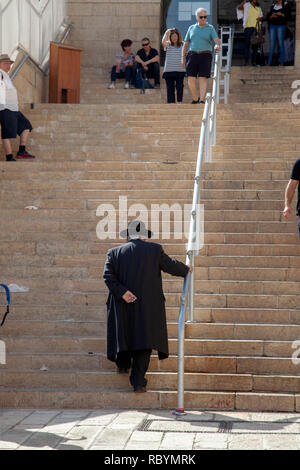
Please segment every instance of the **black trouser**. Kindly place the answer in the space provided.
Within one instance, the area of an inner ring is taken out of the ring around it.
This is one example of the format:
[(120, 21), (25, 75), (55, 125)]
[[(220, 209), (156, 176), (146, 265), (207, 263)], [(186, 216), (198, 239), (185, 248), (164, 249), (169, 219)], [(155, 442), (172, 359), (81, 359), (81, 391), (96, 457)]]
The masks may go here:
[(116, 66), (113, 66), (111, 72), (111, 81), (114, 82), (115, 82), (117, 78), (125, 78), (125, 81), (128, 82), (132, 83), (133, 79), (134, 71), (133, 66), (127, 66), (125, 69), (125, 71), (121, 71), (117, 72), (117, 70)]
[(185, 72), (177, 72), (173, 71), (175, 72), (165, 72), (163, 76), (166, 82), (167, 92), (167, 102), (170, 103), (174, 103), (176, 102), (175, 95), (175, 87), (176, 85), (177, 98), (177, 102), (182, 102), (183, 96), (184, 82)]
[(128, 369), (131, 368), (130, 383), (134, 388), (140, 386), (146, 386), (147, 381), (144, 377), (148, 369), (152, 350), (150, 349), (144, 349), (146, 350), (125, 351), (119, 352), (117, 355), (116, 363), (119, 368), (124, 368)]
[(300, 236), (300, 217), (299, 215), (298, 222), (298, 226), (299, 238)]
[[(147, 65), (148, 69), (147, 72), (145, 69), (145, 73), (147, 77), (148, 78), (154, 78), (154, 85), (160, 85), (160, 66), (158, 62), (155, 62)], [(142, 67), (139, 63), (137, 68), (141, 68)]]
[(245, 28), (244, 32), (245, 34), (245, 63), (247, 64), (249, 63), (250, 55), (250, 49), (252, 49), (252, 59), (251, 61), (252, 65), (256, 65), (256, 61), (258, 46), (252, 46), (251, 48), (251, 38), (254, 33), (256, 29), (257, 28), (251, 27), (249, 28)]

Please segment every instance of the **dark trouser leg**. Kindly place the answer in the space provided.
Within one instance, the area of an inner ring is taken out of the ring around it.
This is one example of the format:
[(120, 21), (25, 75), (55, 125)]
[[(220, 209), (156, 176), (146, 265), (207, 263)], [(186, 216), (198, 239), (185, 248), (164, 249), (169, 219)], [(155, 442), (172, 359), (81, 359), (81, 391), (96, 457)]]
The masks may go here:
[(298, 226), (299, 236), (300, 238), (300, 217), (299, 215), (298, 222)]
[(150, 78), (154, 78), (154, 85), (160, 85), (160, 67), (158, 62), (156, 62), (148, 65), (148, 70), (146, 73), (147, 77)]
[(255, 30), (255, 28), (245, 28), (244, 32), (245, 36), (245, 64), (247, 64), (249, 63), (250, 51), (250, 43), (251, 37), (253, 33)]
[(124, 78), (125, 74), (124, 72), (117, 72), (116, 66), (113, 66), (111, 72), (111, 81), (114, 82), (118, 79), (116, 78)]
[(166, 77), (165, 80), (166, 80), (167, 94), (167, 102), (170, 103), (175, 103), (175, 79), (172, 77)]
[(257, 56), (258, 46), (253, 46), (252, 49), (252, 65), (256, 65)]
[(131, 352), (129, 351), (122, 351), (117, 354), (116, 364), (119, 369), (130, 369), (131, 367)]
[(131, 385), (135, 388), (140, 386), (145, 387), (148, 381), (145, 379), (145, 375), (148, 369), (152, 350), (150, 349), (145, 350), (141, 350), (131, 351), (131, 353), (133, 360), (131, 373), (130, 377), (130, 381)]
[(131, 66), (127, 66), (125, 69), (124, 76), (125, 74), (125, 80), (126, 82), (130, 82), (130, 83), (132, 82), (133, 72), (133, 67)]
[(184, 82), (184, 77), (177, 77), (176, 82), (177, 100), (177, 102), (182, 102), (183, 98)]

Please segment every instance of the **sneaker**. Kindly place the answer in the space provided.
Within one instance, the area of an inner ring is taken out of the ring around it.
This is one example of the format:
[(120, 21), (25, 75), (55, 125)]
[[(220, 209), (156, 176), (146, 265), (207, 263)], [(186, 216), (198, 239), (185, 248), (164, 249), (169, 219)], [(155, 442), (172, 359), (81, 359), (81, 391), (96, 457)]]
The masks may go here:
[(154, 89), (160, 89), (160, 84), (156, 84), (154, 87)]
[(200, 102), (200, 98), (197, 99), (199, 100), (194, 100), (190, 103), (193, 104), (198, 104)]
[(125, 82), (124, 88), (127, 89), (129, 89), (129, 82)]
[(115, 84), (116, 83), (112, 82), (111, 83), (108, 87), (108, 89), (115, 89)]
[(6, 161), (17, 161), (13, 156), (11, 157), (6, 157)]
[(18, 159), (33, 159), (36, 157), (30, 154), (26, 151), (24, 152), (18, 152), (15, 158)]

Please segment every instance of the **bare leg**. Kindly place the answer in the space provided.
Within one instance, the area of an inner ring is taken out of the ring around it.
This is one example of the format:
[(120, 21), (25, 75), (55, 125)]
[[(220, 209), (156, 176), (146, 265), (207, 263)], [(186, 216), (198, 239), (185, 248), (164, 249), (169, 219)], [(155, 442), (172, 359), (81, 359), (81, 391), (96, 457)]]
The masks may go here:
[(200, 95), (200, 101), (205, 101), (206, 94), (207, 88), (207, 78), (203, 77), (199, 77)]
[(196, 101), (199, 99), (199, 95), (197, 85), (197, 81), (196, 77), (188, 77), (188, 83), (190, 90), (192, 94), (193, 100)]
[(12, 154), (12, 149), (11, 144), (9, 139), (3, 139), (2, 141), (4, 149), (6, 155), (8, 155)]
[(20, 145), (25, 146), (26, 146), (27, 140), (30, 132), (29, 129), (25, 129), (27, 130), (24, 130), (20, 136)]

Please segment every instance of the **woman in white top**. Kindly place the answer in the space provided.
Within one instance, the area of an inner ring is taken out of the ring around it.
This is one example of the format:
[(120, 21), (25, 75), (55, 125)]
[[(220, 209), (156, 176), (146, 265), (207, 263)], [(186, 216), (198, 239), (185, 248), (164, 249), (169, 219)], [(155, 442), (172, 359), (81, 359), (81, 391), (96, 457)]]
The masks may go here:
[(162, 44), (166, 52), (165, 67), (164, 65), (163, 77), (166, 81), (167, 93), (167, 103), (176, 103), (175, 94), (175, 88), (176, 86), (177, 98), (177, 102), (181, 103), (183, 98), (184, 80), (186, 71), (185, 70), (181, 63), (181, 56), (183, 44), (181, 33), (175, 28), (166, 30), (162, 40)]

